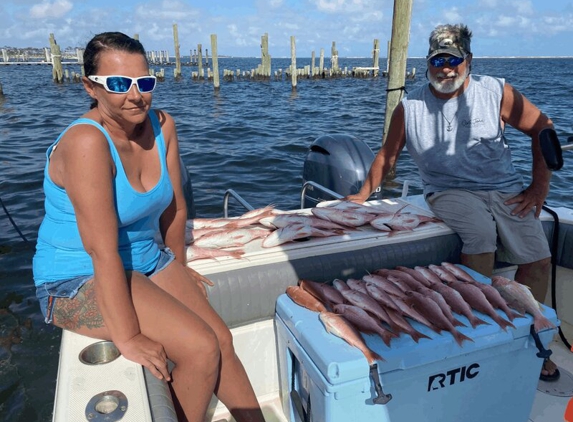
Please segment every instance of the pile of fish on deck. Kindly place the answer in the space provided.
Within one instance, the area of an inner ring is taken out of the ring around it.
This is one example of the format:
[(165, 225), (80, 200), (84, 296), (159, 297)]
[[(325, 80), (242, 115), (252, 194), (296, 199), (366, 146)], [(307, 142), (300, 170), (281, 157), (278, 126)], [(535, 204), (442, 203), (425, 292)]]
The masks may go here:
[(419, 226), (441, 221), (433, 217), (402, 211), (407, 205), (388, 205), (384, 203), (368, 206), (345, 201), (334, 201), (310, 209), (311, 213), (303, 211), (298, 213), (278, 210), (271, 206), (252, 210), (237, 218), (197, 218), (186, 221), (187, 261), (228, 256), (239, 259), (244, 253), (244, 245), (256, 239), (262, 239), (262, 248), (269, 248), (297, 240), (315, 237), (325, 237), (342, 235), (366, 225), (391, 236), (399, 232), (410, 231)]
[[(523, 317), (526, 312), (533, 316), (535, 331), (556, 327), (542, 313), (539, 304), (525, 285), (501, 276), (493, 276), (491, 285), (477, 281), (466, 271), (451, 263), (444, 262), (440, 265), (418, 266), (414, 268), (402, 267), (377, 270), (361, 279), (335, 280), (330, 284), (301, 279), (298, 286), (289, 286), (286, 290), (287, 295), (297, 304), (317, 313), (327, 331), (341, 338), (351, 345), (361, 350), (371, 366), (377, 360), (384, 360), (379, 354), (369, 349), (359, 332), (379, 335), (387, 346), (391, 347), (391, 340), (403, 334), (410, 335), (414, 341), (429, 337), (414, 328), (409, 321), (417, 321), (439, 334), (445, 331), (450, 332), (461, 348), (463, 341), (474, 341), (456, 329), (467, 325), (458, 316), (463, 316), (472, 327), (488, 323), (474, 314), (474, 310), (488, 316), (504, 330), (514, 326), (511, 321), (518, 317)], [(507, 319), (502, 317), (495, 309), (503, 311)]]

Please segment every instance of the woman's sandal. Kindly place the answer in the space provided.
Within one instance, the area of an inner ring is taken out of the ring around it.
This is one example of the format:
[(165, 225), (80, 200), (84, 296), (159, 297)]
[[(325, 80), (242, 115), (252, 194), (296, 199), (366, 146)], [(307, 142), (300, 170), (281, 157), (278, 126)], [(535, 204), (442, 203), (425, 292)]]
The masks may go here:
[[(555, 370), (552, 374), (543, 375), (545, 374), (541, 373), (540, 374), (540, 380), (547, 382), (552, 382), (556, 381), (560, 378), (560, 374), (559, 370), (556, 365)], [(547, 362), (549, 362), (549, 358), (545, 358), (543, 363), (542, 370), (548, 371), (545, 367)]]

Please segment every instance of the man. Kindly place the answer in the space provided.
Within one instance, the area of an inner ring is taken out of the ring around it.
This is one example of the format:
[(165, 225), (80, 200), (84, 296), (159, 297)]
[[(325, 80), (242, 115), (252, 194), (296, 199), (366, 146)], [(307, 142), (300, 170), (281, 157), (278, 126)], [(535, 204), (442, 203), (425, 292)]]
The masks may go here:
[[(364, 202), (382, 182), (405, 145), (418, 167), (423, 184), (425, 198), (433, 213), (459, 234), (463, 243), (461, 263), (491, 278), (497, 250), (499, 259), (519, 265), (515, 279), (530, 287), (535, 298), (543, 303), (549, 282), (550, 252), (541, 224), (538, 218), (549, 189), (551, 173), (546, 167), (540, 149), (538, 135), (543, 128), (552, 128), (552, 121), (503, 79), (486, 76), (470, 75), (472, 56), (470, 43), (472, 34), (465, 24), (436, 26), (429, 39), (427, 84), (415, 90), (400, 102), (392, 116), (386, 141), (374, 160), (366, 180), (358, 194), (347, 196), (350, 201)], [(532, 138), (533, 167), (531, 184), (523, 190), (523, 181), (512, 165), (510, 150), (503, 135), (506, 123)], [(545, 360), (540, 379), (556, 380), (560, 375), (554, 362)]]

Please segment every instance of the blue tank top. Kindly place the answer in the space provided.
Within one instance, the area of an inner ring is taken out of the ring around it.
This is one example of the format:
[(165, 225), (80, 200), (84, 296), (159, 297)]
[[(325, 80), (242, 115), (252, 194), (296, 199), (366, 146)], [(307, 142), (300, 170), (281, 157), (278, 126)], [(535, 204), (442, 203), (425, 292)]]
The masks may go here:
[(433, 95), (427, 84), (411, 92), (402, 101), (405, 115), (406, 145), (408, 151), (418, 167), (423, 184), (425, 194), (451, 189), (484, 190), (497, 190), (503, 192), (518, 192), (523, 189), (523, 180), (512, 164), (511, 152), (504, 136), (504, 132), (500, 120), (500, 110), (505, 80), (488, 76), (470, 75), (470, 81), (467, 88), (462, 95), (448, 100), (440, 99)]
[(167, 169), (165, 141), (155, 112), (151, 111), (149, 115), (153, 129), (160, 160), (161, 174), (156, 186), (144, 193), (134, 190), (127, 179), (120, 157), (109, 135), (103, 127), (91, 119), (81, 118), (73, 122), (47, 150), (47, 160), (44, 172), (45, 215), (39, 230), (36, 251), (33, 260), (33, 272), (36, 286), (49, 282), (64, 280), (83, 275), (94, 275), (93, 263), (83, 246), (77, 225), (76, 216), (71, 202), (65, 190), (56, 185), (50, 178), (48, 170), (50, 154), (66, 131), (77, 124), (88, 124), (97, 127), (106, 137), (116, 169), (116, 173), (113, 183), (116, 212), (119, 230), (118, 238), (120, 255), (125, 269), (146, 273), (154, 269), (160, 254), (160, 250), (153, 237), (159, 231), (159, 217), (171, 202), (173, 197), (173, 190)]

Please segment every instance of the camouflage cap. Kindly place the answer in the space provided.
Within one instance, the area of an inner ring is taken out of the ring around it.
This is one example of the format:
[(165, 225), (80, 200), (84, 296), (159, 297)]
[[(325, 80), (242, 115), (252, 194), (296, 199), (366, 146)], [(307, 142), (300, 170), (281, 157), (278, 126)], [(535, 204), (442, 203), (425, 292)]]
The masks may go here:
[(447, 24), (437, 26), (430, 35), (429, 40), (429, 50), (426, 58), (429, 59), (439, 54), (449, 54), (458, 57), (464, 57), (468, 54), (471, 54), (471, 40), (472, 34), (466, 25), (460, 24), (453, 25)]

